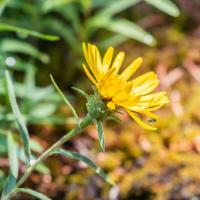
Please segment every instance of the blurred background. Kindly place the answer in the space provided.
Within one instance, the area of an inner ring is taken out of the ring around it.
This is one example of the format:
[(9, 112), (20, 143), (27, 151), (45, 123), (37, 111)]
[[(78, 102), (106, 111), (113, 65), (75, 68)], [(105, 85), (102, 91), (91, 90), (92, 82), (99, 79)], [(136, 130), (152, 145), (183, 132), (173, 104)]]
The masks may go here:
[[(75, 120), (69, 110), (52, 87), (49, 75), (51, 73), (60, 87), (75, 107), (81, 117), (85, 117), (85, 99), (71, 89), (72, 86), (78, 87), (89, 93), (92, 92), (91, 84), (82, 69), (83, 55), (81, 45), (83, 41), (94, 43), (100, 48), (102, 56), (107, 47), (114, 46), (117, 53), (120, 49), (126, 52), (126, 64), (138, 56), (143, 56), (144, 64), (136, 75), (152, 70), (157, 73), (161, 82), (159, 90), (167, 90), (171, 103), (158, 111), (160, 118), (157, 132), (145, 131), (129, 118), (126, 113), (122, 113), (123, 125), (112, 122), (104, 122), (104, 127), (106, 143), (106, 152), (100, 152), (96, 128), (91, 126), (80, 136), (65, 144), (64, 148), (76, 151), (91, 158), (118, 184), (112, 188), (81, 162), (67, 159), (61, 156), (53, 156), (40, 165), (25, 184), (27, 186), (41, 192), (53, 199), (62, 200), (194, 200), (200, 199), (200, 56), (200, 0), (52, 0), (0, 0), (0, 191), (8, 173), (6, 131), (10, 130), (18, 142), (18, 155), (21, 161), (20, 174), (24, 171), (22, 151), (19, 136), (9, 104), (5, 88), (4, 70), (9, 69), (12, 73), (16, 93), (20, 109), (26, 121), (31, 139), (31, 147), (36, 157), (43, 151), (60, 138), (69, 130), (75, 126)], [(23, 200), (34, 199), (24, 194), (17, 198)]]

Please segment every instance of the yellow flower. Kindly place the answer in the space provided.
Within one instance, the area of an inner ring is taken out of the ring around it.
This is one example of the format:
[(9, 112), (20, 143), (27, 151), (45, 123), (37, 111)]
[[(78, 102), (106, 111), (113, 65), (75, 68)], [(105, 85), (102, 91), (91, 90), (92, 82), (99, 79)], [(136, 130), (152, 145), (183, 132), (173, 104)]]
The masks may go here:
[(131, 78), (135, 72), (140, 66), (142, 63), (142, 58), (138, 58), (131, 63), (123, 72), (119, 73), (121, 67), (125, 56), (125, 52), (120, 52), (113, 58), (114, 51), (114, 47), (109, 47), (104, 56), (102, 60), (98, 49), (95, 45), (83, 43), (83, 48), (84, 54), (88, 67), (84, 63), (83, 66), (85, 72), (89, 78), (94, 84), (97, 87), (98, 91), (102, 97), (107, 103), (107, 107), (112, 110), (119, 108), (124, 108), (131, 117), (141, 126), (145, 129), (151, 130), (155, 130), (156, 128), (149, 125), (141, 120), (139, 115), (143, 114), (153, 119), (157, 120), (158, 116), (151, 112), (158, 109), (165, 104), (169, 102), (165, 92), (161, 92), (149, 94), (151, 92), (158, 86), (159, 82), (157, 75), (153, 72), (149, 72), (138, 77), (134, 79)]

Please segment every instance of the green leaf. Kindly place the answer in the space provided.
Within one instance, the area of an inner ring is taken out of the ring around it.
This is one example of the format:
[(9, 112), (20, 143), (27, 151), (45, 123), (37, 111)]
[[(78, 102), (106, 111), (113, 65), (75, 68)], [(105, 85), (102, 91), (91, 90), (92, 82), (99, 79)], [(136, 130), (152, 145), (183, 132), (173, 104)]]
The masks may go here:
[(43, 103), (39, 103), (38, 105), (38, 102), (35, 106), (31, 106), (34, 108), (29, 112), (30, 118), (38, 119), (42, 119), (41, 120), (44, 118), (46, 118), (50, 116), (56, 111), (57, 107), (58, 106), (54, 103), (51, 103), (45, 102)]
[(78, 88), (74, 87), (71, 88), (73, 89), (86, 98), (86, 99), (89, 98), (89, 95), (82, 90)]
[(53, 152), (53, 153), (57, 154), (61, 154), (67, 157), (78, 160), (83, 162), (91, 168), (107, 182), (112, 185), (115, 185), (113, 181), (108, 177), (109, 176), (105, 174), (95, 163), (85, 156), (82, 155), (78, 153), (69, 151), (67, 150), (62, 149), (58, 149)]
[(19, 34), (19, 33), (24, 35), (25, 36), (30, 36), (28, 35), (32, 36), (42, 39), (50, 41), (55, 41), (59, 40), (59, 37), (54, 35), (51, 35), (40, 33), (36, 31), (31, 30), (24, 28), (3, 23), (0, 23), (0, 31), (4, 31), (15, 32)]
[(113, 4), (113, 2), (108, 5), (106, 5), (106, 7), (96, 14), (99, 15), (109, 17), (111, 17), (116, 14), (123, 11), (124, 10), (136, 4), (142, 0), (125, 0), (121, 1), (122, 0), (118, 1), (115, 1)]
[(1, 16), (8, 2), (8, 0), (0, 0), (0, 16)]
[(7, 139), (8, 147), (8, 152), (9, 164), (10, 168), (10, 172), (16, 179), (18, 176), (18, 168), (19, 170), (17, 155), (17, 146), (13, 138), (12, 133), (8, 133)]
[(67, 6), (64, 4), (68, 4), (73, 2), (74, 1), (76, 0), (59, 0), (53, 1), (55, 0), (51, 1), (53, 0), (46, 0), (41, 2), (44, 4), (42, 4), (42, 8), (43, 12), (48, 12), (55, 9), (56, 8), (62, 6), (60, 7)]
[(156, 42), (152, 35), (147, 32), (141, 28), (141, 27), (134, 23), (124, 19), (119, 19), (115, 20), (112, 20), (110, 21), (106, 24), (104, 26), (105, 29), (112, 31), (127, 37), (131, 39), (134, 39), (141, 42), (151, 46), (155, 45)]
[(16, 99), (13, 85), (11, 77), (8, 71), (6, 69), (5, 73), (7, 86), (7, 90), (9, 98), (9, 99), (13, 113), (15, 117), (19, 130), (21, 138), (23, 143), (25, 155), (26, 156), (26, 160), (28, 167), (30, 164), (30, 160), (31, 156), (30, 147), (29, 140), (30, 142), (28, 131), (26, 125), (18, 107)]
[(79, 8), (74, 4), (69, 4), (65, 6), (62, 6), (58, 7), (55, 11), (60, 13), (66, 20), (70, 22), (70, 23), (73, 27), (76, 33), (78, 33), (81, 29), (82, 27), (80, 19), (81, 21), (81, 19), (79, 15), (80, 13)]
[(172, 1), (168, 0), (145, 0), (145, 2), (152, 5), (158, 9), (164, 12), (169, 15), (174, 17), (178, 17), (180, 14), (180, 12), (178, 8)]
[(15, 186), (16, 182), (16, 177), (15, 177), (11, 174), (10, 173), (7, 179), (4, 187), (3, 190), (1, 197), (2, 200), (5, 200), (7, 195), (12, 191)]
[(5, 180), (5, 176), (4, 171), (0, 170), (0, 192), (4, 184)]
[(105, 151), (105, 144), (104, 133), (101, 121), (97, 121), (96, 124), (97, 127), (99, 140), (102, 151)]
[(74, 116), (78, 124), (79, 124), (79, 118), (75, 110), (71, 104), (62, 92), (56, 83), (52, 75), (50, 75), (50, 78), (55, 88), (64, 101), (70, 109)]
[(7, 180), (4, 188), (2, 194), (2, 198), (6, 197), (14, 187), (15, 186), (18, 175), (19, 168), (17, 156), (17, 146), (15, 142), (11, 133), (8, 133), (7, 137), (8, 153), (9, 163), (10, 169), (9, 176)]
[(40, 193), (28, 188), (18, 188), (14, 191), (22, 193), (26, 193), (41, 200), (52, 200), (46, 196), (45, 195)]
[(76, 52), (81, 52), (80, 46), (80, 42), (76, 36), (72, 27), (71, 26), (64, 23), (57, 19), (50, 17), (43, 21), (42, 22), (43, 27), (61, 36), (69, 44), (71, 49)]
[(30, 146), (33, 151), (38, 153), (42, 153), (44, 150), (43, 146), (37, 141), (33, 139), (31, 139), (30, 142)]
[(109, 37), (108, 36), (103, 40), (99, 42), (99, 47), (103, 49), (107, 49), (108, 46), (115, 46), (119, 45), (127, 40), (128, 38), (122, 35), (118, 34), (115, 34)]
[(20, 40), (14, 39), (10, 39), (6, 38), (6, 39), (1, 40), (0, 45), (0, 51), (4, 52), (15, 53), (20, 53), (34, 57), (34, 58), (39, 60), (44, 63), (48, 63), (50, 58), (49, 57), (47, 54), (41, 52), (35, 47), (27, 42), (25, 42)]

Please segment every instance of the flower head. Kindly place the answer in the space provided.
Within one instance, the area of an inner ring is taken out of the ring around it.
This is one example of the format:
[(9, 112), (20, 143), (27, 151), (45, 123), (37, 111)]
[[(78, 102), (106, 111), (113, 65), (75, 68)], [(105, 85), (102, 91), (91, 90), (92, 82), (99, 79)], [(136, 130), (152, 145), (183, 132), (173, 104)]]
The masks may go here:
[(101, 96), (105, 101), (109, 109), (114, 110), (118, 108), (122, 108), (126, 110), (129, 115), (141, 126), (145, 129), (153, 130), (157, 129), (149, 125), (141, 120), (140, 115), (142, 114), (147, 116), (153, 119), (157, 120), (158, 116), (151, 111), (153, 111), (158, 109), (165, 104), (169, 102), (165, 92), (160, 92), (149, 94), (158, 86), (159, 82), (157, 75), (153, 72), (149, 72), (138, 77), (134, 79), (131, 79), (136, 70), (141, 66), (142, 62), (142, 58), (140, 57), (133, 61), (123, 72), (119, 72), (124, 60), (125, 56), (125, 52), (120, 52), (113, 58), (114, 51), (114, 47), (109, 47), (106, 52), (102, 60), (98, 49), (95, 45), (83, 43), (83, 48), (84, 54), (88, 67), (84, 63), (83, 66), (86, 74), (96, 87), (98, 91)]

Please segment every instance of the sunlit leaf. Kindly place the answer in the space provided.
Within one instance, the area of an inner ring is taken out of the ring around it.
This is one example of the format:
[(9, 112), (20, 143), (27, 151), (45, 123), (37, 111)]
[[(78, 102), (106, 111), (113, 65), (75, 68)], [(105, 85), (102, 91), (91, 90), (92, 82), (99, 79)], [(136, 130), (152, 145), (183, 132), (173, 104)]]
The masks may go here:
[(136, 24), (127, 20), (123, 19), (114, 19), (116, 20), (112, 20), (107, 24), (105, 24), (104, 28), (108, 30), (112, 31), (127, 37), (131, 39), (134, 39), (151, 46), (155, 45), (156, 42), (153, 36), (147, 32), (139, 26)]
[(0, 16), (1, 16), (8, 2), (8, 0), (0, 0)]
[[(124, 0), (122, 1), (116, 1), (105, 6), (105, 8), (100, 10), (97, 14), (98, 15), (110, 17), (134, 5), (141, 1), (142, 0)], [(109, 3), (109, 1), (107, 2)]]
[(180, 12), (178, 8), (173, 2), (174, 1), (168, 0), (145, 0), (145, 2), (152, 5), (158, 9), (174, 17), (175, 17), (179, 16)]

